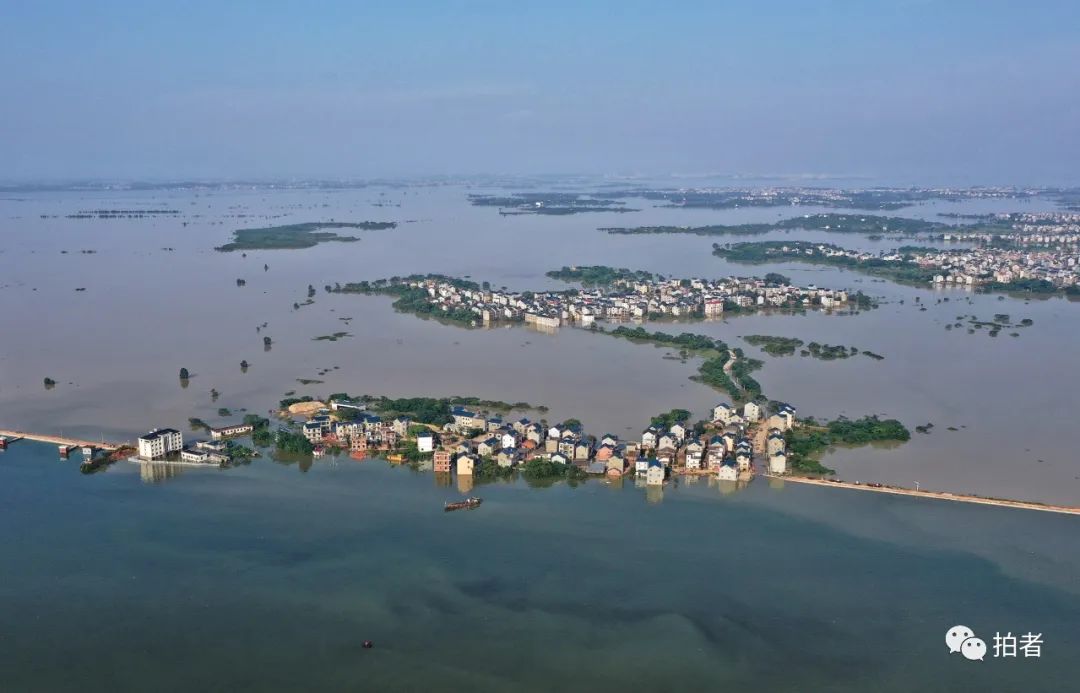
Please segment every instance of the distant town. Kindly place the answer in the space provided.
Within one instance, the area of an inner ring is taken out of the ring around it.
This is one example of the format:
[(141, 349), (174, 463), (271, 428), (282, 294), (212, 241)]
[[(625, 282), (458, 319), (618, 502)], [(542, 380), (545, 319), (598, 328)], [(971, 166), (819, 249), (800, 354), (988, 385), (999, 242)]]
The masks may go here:
[(733, 262), (760, 263), (783, 261), (797, 261), (846, 267), (872, 275), (920, 285), (963, 286), (990, 291), (1080, 295), (1080, 252), (1075, 245), (1044, 249), (1028, 247), (997, 247), (991, 244), (967, 249), (944, 249), (916, 246), (904, 246), (892, 251), (877, 253), (847, 249), (832, 244), (801, 241), (768, 241), (755, 243), (737, 243), (714, 247), (714, 254)]

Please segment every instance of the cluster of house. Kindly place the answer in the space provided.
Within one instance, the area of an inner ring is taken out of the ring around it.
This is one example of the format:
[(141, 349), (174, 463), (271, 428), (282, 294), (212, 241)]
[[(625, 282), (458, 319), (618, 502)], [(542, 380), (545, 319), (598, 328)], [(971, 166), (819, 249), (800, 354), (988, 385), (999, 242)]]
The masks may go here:
[[(303, 424), (302, 432), (305, 437), (315, 448), (316, 454), (320, 453), (325, 445), (330, 444), (348, 448), (351, 452), (364, 453), (370, 450), (387, 451), (394, 449), (408, 433), (412, 421), (407, 417), (398, 417), (390, 421), (384, 421), (380, 416), (361, 410), (355, 419), (342, 421), (333, 419), (328, 411), (323, 410)], [(336, 411), (348, 406), (335, 402), (331, 404)], [(421, 452), (432, 452), (429, 448)]]
[(847, 291), (770, 284), (759, 278), (730, 278), (719, 280), (660, 280), (622, 279), (603, 289), (587, 288), (577, 292), (512, 292), (488, 289), (462, 287), (453, 282), (434, 278), (400, 280), (411, 287), (425, 289), (431, 304), (445, 312), (467, 310), (474, 312), (481, 323), (519, 322), (552, 328), (571, 323), (586, 327), (599, 320), (619, 321), (657, 316), (684, 317), (699, 315), (707, 317), (719, 316), (731, 308), (813, 306), (828, 308), (847, 303)]
[(231, 459), (225, 439), (231, 437), (252, 433), (253, 426), (248, 424), (236, 425), (209, 429), (213, 440), (205, 441), (193, 441), (185, 445), (182, 434), (174, 428), (161, 428), (153, 430), (139, 437), (137, 443), (137, 451), (138, 459), (144, 461), (166, 461), (190, 464), (227, 464)]
[(825, 244), (810, 247), (780, 246), (776, 251), (781, 254), (801, 253), (834, 258), (843, 257), (859, 261), (880, 260), (910, 263), (926, 269), (938, 270), (931, 281), (938, 285), (976, 286), (992, 282), (1006, 283), (1030, 279), (1048, 281), (1061, 288), (1080, 284), (1080, 254), (1075, 250), (1046, 250), (1002, 249), (989, 246), (962, 250), (930, 250), (902, 253), (897, 251), (879, 254), (840, 248)]
[(1008, 250), (998, 248), (984, 247), (959, 251), (922, 252), (913, 254), (913, 262), (924, 268), (933, 268), (941, 271), (933, 277), (934, 284), (949, 284), (978, 285), (993, 282), (1007, 283), (1027, 279), (1048, 281), (1062, 288), (1080, 283), (1080, 253), (1076, 252), (1026, 250), (1022, 249)]
[(681, 422), (667, 427), (650, 426), (643, 431), (639, 440), (624, 441), (609, 433), (599, 438), (586, 435), (577, 423), (548, 426), (523, 418), (506, 424), (499, 416), (489, 416), (460, 407), (452, 409), (453, 423), (446, 425), (446, 432), (454, 435), (454, 442), (443, 446), (430, 431), (416, 438), (420, 452), (433, 451), (433, 470), (437, 473), (456, 472), (459, 476), (472, 475), (482, 458), (492, 459), (501, 467), (514, 467), (534, 459), (544, 459), (561, 464), (575, 464), (591, 474), (618, 476), (632, 473), (649, 485), (662, 484), (672, 472), (715, 474), (721, 480), (747, 479), (752, 475), (756, 444), (748, 437), (753, 430), (762, 437), (757, 447), (770, 474), (785, 474), (788, 470), (784, 432), (795, 424), (795, 408), (779, 404), (776, 412), (767, 416), (761, 405), (750, 401), (739, 410), (727, 404), (716, 405), (703, 435), (696, 434)]
[(991, 219), (998, 224), (1010, 226), (1012, 233), (975, 228), (969, 231), (959, 231), (942, 234), (940, 239), (947, 241), (968, 242), (1001, 246), (1003, 241), (1012, 246), (1080, 246), (1080, 214), (1061, 212), (1041, 212), (1039, 213), (1013, 213), (992, 215)]

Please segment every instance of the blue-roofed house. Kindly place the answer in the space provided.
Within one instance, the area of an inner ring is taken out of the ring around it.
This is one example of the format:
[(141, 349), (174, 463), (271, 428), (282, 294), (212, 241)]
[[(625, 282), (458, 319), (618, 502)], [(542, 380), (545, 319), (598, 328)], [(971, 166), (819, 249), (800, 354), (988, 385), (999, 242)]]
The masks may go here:
[(477, 453), (482, 457), (489, 457), (494, 455), (502, 447), (498, 438), (490, 437), (479, 443), (477, 447)]
[(738, 477), (738, 470), (735, 461), (730, 458), (724, 460), (717, 470), (717, 479), (724, 481), (737, 481)]
[(646, 485), (663, 485), (666, 475), (666, 469), (659, 459), (654, 458), (647, 460)]

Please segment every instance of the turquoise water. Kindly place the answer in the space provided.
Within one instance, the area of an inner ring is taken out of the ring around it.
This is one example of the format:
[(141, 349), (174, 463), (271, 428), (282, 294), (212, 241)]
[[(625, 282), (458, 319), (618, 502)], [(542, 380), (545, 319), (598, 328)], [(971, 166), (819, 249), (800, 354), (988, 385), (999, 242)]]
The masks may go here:
[[(401, 690), (760, 690), (764, 691), (1071, 690), (1080, 673), (1080, 554), (1076, 547), (1077, 518), (1061, 516), (756, 481), (737, 493), (702, 481), (667, 485), (660, 498), (633, 486), (598, 483), (535, 489), (521, 483), (480, 486), (485, 505), (476, 511), (445, 514), (442, 503), (461, 494), (426, 474), (376, 461), (319, 461), (304, 468), (263, 460), (232, 470), (190, 469), (156, 483), (144, 482), (138, 466), (122, 462), (96, 475), (81, 475), (75, 461), (59, 462), (54, 446), (19, 442), (0, 455), (0, 686), (8, 691)], [(995, 631), (1043, 632), (1042, 658), (968, 661), (946, 654), (944, 632), (961, 622), (989, 641)]]

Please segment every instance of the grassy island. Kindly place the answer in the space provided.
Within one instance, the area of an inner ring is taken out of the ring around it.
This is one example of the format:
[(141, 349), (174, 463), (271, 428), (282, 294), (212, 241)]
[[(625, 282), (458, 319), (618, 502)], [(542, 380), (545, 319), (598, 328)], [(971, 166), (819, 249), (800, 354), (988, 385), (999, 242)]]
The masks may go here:
[(662, 346), (679, 348), (685, 356), (692, 354), (706, 357), (699, 367), (698, 375), (693, 379), (725, 392), (736, 402), (750, 401), (762, 395), (761, 385), (749, 374), (761, 368), (763, 364), (760, 360), (746, 358), (739, 349), (732, 349), (723, 341), (706, 336), (692, 333), (683, 333), (676, 335), (659, 331), (650, 332), (642, 327), (633, 328), (620, 326), (610, 331), (599, 329), (594, 331), (640, 343), (649, 343)]
[(479, 290), (481, 285), (471, 281), (434, 274), (429, 274), (376, 280), (335, 284), (330, 290), (334, 293), (354, 293), (368, 295), (385, 295), (397, 297), (392, 305), (397, 311), (410, 313), (422, 317), (433, 317), (464, 326), (472, 326), (481, 318), (478, 314), (468, 308), (460, 308), (445, 310), (431, 301), (427, 290), (422, 287), (409, 286), (407, 282), (419, 280), (435, 280), (446, 283), (459, 289)]
[(396, 227), (396, 222), (311, 222), (261, 228), (234, 230), (233, 235), (233, 242), (214, 248), (221, 252), (244, 250), (283, 249), (301, 249), (313, 247), (324, 242), (354, 242), (361, 239), (354, 236), (344, 236), (327, 229), (383, 230)]
[(560, 269), (546, 272), (547, 277), (564, 281), (580, 282), (585, 285), (593, 285), (597, 286), (613, 284), (618, 281), (652, 281), (656, 276), (649, 272), (641, 270), (634, 270), (597, 265), (599, 266), (581, 266), (569, 267), (565, 266)]
[(818, 459), (820, 453), (835, 445), (861, 445), (881, 441), (893, 441), (904, 442), (910, 439), (911, 433), (902, 423), (895, 419), (880, 419), (875, 416), (867, 416), (854, 420), (842, 417), (819, 426), (812, 419), (808, 419), (805, 425), (789, 430), (786, 434), (788, 459), (792, 469), (799, 472), (824, 475), (833, 474), (833, 470), (822, 465)]
[[(507, 412), (513, 410), (531, 410), (546, 412), (548, 408), (541, 406), (535, 406), (527, 402), (518, 402), (512, 403), (469, 396), (394, 398), (376, 395), (365, 395), (355, 399), (365, 404), (373, 411), (385, 417), (409, 416), (416, 423), (443, 426), (453, 421), (452, 408), (458, 406), (501, 412)], [(332, 394), (330, 399), (352, 399), (343, 393)]]
[(780, 356), (791, 355), (795, 353), (796, 349), (803, 346), (804, 342), (800, 339), (775, 336), (759, 335), (748, 335), (743, 337), (746, 342), (754, 346), (758, 346), (767, 353), (773, 356)]
[(590, 212), (635, 212), (640, 210), (625, 207), (625, 202), (607, 197), (580, 193), (517, 193), (508, 195), (487, 195), (477, 194), (469, 195), (469, 203), (475, 206), (497, 207), (502, 215), (534, 214), (539, 215), (565, 215)]
[(760, 347), (764, 351), (773, 356), (785, 356), (792, 355), (799, 349), (802, 356), (809, 356), (821, 360), (845, 359), (860, 354), (860, 353), (876, 360), (883, 360), (884, 357), (871, 351), (863, 350), (853, 346), (834, 345), (824, 344), (812, 341), (808, 344), (797, 338), (763, 335), (747, 335), (742, 338), (749, 344)]
[(337, 341), (344, 338), (352, 336), (349, 332), (345, 331), (340, 331), (329, 335), (323, 335), (313, 338), (313, 341)]

